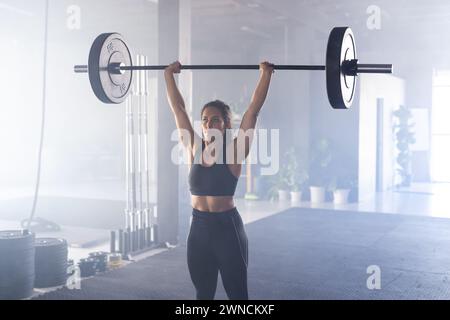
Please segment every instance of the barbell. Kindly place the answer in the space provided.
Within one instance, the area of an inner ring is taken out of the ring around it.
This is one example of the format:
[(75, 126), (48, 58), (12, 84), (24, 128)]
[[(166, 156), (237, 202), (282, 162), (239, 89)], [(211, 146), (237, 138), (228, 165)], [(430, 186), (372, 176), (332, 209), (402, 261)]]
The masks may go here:
[[(98, 99), (105, 103), (116, 104), (123, 102), (130, 92), (134, 70), (164, 70), (168, 65), (156, 65), (134, 66), (129, 48), (120, 33), (103, 33), (96, 38), (91, 47), (88, 60), (88, 65), (75, 65), (73, 70), (77, 73), (88, 73), (91, 86)], [(330, 33), (326, 53), (326, 65), (275, 65), (274, 70), (297, 70), (326, 71), (326, 85), (328, 98), (332, 107), (336, 109), (349, 109), (355, 96), (356, 76), (361, 73), (392, 73), (392, 64), (359, 64), (357, 58), (355, 40), (352, 30), (348, 27), (334, 27)], [(181, 69), (189, 69), (193, 70), (210, 69), (246, 70), (259, 69), (259, 65), (182, 65)]]

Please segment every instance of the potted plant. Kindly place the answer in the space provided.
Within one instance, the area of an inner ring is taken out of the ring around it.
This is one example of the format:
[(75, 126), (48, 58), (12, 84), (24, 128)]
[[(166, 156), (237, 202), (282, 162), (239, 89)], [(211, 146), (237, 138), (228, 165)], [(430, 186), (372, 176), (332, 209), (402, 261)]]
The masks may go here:
[(300, 203), (301, 201), (304, 188), (304, 186), (306, 183), (308, 178), (307, 175), (306, 171), (303, 173), (299, 173), (303, 175), (303, 176), (304, 177), (299, 179), (303, 179), (304, 182), (300, 181), (296, 181), (291, 183), (290, 186), (290, 192), (291, 202), (294, 203)]
[(311, 150), (310, 167), (310, 195), (312, 203), (320, 203), (325, 202), (325, 193), (326, 187), (329, 183), (329, 173), (330, 165), (332, 158), (330, 144), (330, 140), (323, 138), (317, 141), (313, 146)]
[(277, 199), (280, 201), (285, 201), (289, 199), (289, 182), (288, 171), (287, 171), (285, 166), (281, 166), (277, 174), (274, 175), (270, 178), (271, 186), (269, 190), (269, 195), (268, 195), (270, 200)]
[(357, 180), (355, 176), (348, 172), (341, 172), (334, 176), (331, 180), (329, 185), (329, 189), (333, 194), (333, 200), (334, 204), (344, 204), (348, 203), (348, 198), (351, 190), (357, 186)]
[(286, 168), (289, 188), (290, 192), (291, 202), (296, 203), (301, 202), (302, 194), (308, 180), (308, 174), (304, 166), (301, 165), (305, 163), (305, 161), (300, 160), (295, 148), (290, 148), (285, 155), (285, 159), (287, 162)]
[(414, 133), (411, 129), (414, 125), (414, 123), (410, 124), (409, 121), (412, 116), (411, 111), (407, 108), (403, 106), (400, 106), (399, 109), (393, 112), (393, 116), (398, 119), (396, 125), (394, 125), (394, 129), (396, 132), (396, 145), (399, 152), (397, 156), (397, 163), (400, 168), (396, 170), (399, 173), (401, 181), (397, 185), (397, 187), (402, 187), (409, 186), (411, 182), (411, 156), (410, 145), (416, 142), (415, 138)]

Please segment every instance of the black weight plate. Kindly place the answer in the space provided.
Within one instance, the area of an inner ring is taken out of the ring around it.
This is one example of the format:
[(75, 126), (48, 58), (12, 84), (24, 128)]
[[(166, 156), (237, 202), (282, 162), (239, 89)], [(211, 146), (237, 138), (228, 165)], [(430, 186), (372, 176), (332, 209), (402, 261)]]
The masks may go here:
[(0, 231), (0, 299), (21, 299), (30, 297), (33, 291), (34, 275), (35, 252), (33, 244), (34, 242), (34, 234), (17, 230)]
[(357, 59), (356, 52), (356, 48), (354, 36), (350, 28), (346, 27), (337, 27), (332, 29), (328, 41), (326, 56), (326, 82), (328, 98), (332, 107), (336, 109), (349, 109), (355, 96), (356, 80), (356, 76), (348, 75), (344, 75), (342, 71), (342, 65), (343, 61), (348, 60)]
[(90, 259), (91, 258), (94, 258), (107, 259), (108, 254), (109, 253), (100, 251), (98, 252), (93, 252), (89, 254)]
[(25, 281), (12, 283), (10, 287), (0, 287), (0, 300), (12, 299), (16, 300), (17, 299), (25, 299), (31, 297), (33, 293), (33, 289), (34, 277), (32, 278), (27, 279), (23, 280)]
[(6, 230), (4, 231), (0, 231), (0, 253), (3, 250), (15, 250), (23, 248), (28, 248), (33, 245), (34, 237), (34, 233), (23, 233), (27, 231), (19, 230)]
[(35, 283), (35, 288), (42, 288), (60, 286), (65, 284), (67, 273), (67, 260), (68, 252), (67, 243), (64, 239), (52, 238), (37, 238), (35, 241), (36, 253), (35, 274), (36, 272)]
[(66, 240), (59, 238), (36, 238), (34, 243), (35, 247), (41, 248), (42, 247), (67, 247), (67, 243)]
[(56, 276), (52, 275), (54, 276), (43, 276), (37, 277), (35, 278), (34, 287), (37, 288), (45, 288), (61, 286), (65, 285), (67, 280), (67, 275), (60, 275)]
[(85, 259), (81, 259), (79, 263), (80, 273), (81, 273), (81, 277), (86, 277), (90, 276), (95, 275), (96, 270), (95, 269), (96, 263), (95, 259), (89, 258)]

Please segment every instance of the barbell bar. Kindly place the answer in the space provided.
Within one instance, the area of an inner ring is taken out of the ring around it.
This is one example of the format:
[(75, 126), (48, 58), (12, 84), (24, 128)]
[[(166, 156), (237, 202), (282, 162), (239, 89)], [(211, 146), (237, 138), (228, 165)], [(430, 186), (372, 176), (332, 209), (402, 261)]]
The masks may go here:
[[(73, 70), (77, 73), (88, 73), (92, 88), (95, 94), (102, 102), (115, 104), (123, 102), (129, 93), (132, 82), (132, 72), (139, 70), (164, 70), (168, 65), (157, 65), (135, 66), (132, 63), (131, 53), (122, 36), (117, 33), (105, 33), (98, 36), (91, 47), (88, 65), (76, 65)], [(338, 109), (346, 109), (350, 107), (355, 96), (356, 76), (361, 73), (371, 73), (390, 74), (393, 70), (392, 64), (359, 64), (356, 55), (356, 48), (354, 36), (349, 27), (334, 27), (331, 32), (328, 40), (326, 56), (326, 65), (275, 65), (274, 70), (295, 70), (326, 71), (326, 81), (328, 98), (332, 107)], [(260, 65), (182, 65), (180, 69), (195, 70), (258, 70)]]
[[(259, 65), (182, 65), (180, 69), (195, 70), (255, 70), (259, 69)], [(157, 65), (135, 66), (124, 66), (119, 63), (111, 63), (108, 68), (109, 72), (115, 74), (120, 74), (124, 71), (131, 70), (163, 70), (169, 65)], [(357, 64), (357, 73), (392, 73), (392, 64)], [(326, 71), (326, 66), (322, 65), (274, 65), (274, 70), (311, 70)], [(77, 73), (88, 73), (88, 65), (75, 65), (73, 70)], [(350, 74), (350, 72), (345, 72), (343, 73)]]
[[(180, 69), (199, 70), (255, 70), (259, 69), (259, 65), (186, 65), (182, 65)], [(168, 66), (166, 65), (138, 66), (123, 66), (117, 63), (111, 63), (109, 67), (109, 71), (114, 74), (119, 74), (127, 70), (163, 70)], [(356, 73), (392, 73), (392, 65), (382, 64), (357, 64)], [(325, 71), (326, 67), (323, 65), (274, 65), (274, 70), (316, 70)], [(343, 69), (344, 74), (351, 74), (350, 72)]]

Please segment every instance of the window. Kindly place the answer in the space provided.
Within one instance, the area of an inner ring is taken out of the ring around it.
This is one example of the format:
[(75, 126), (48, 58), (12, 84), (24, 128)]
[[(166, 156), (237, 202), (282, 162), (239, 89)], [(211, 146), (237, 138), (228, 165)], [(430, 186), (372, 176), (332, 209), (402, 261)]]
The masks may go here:
[(450, 119), (450, 70), (440, 70), (434, 72), (433, 79), (432, 105), (431, 156), (431, 178), (433, 182), (450, 182), (450, 127), (447, 120)]

